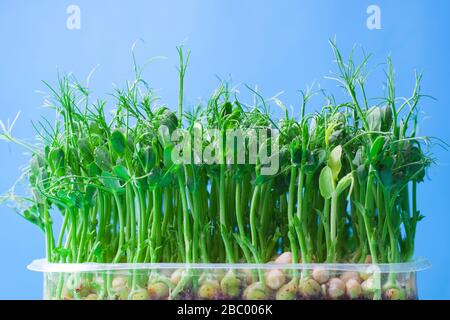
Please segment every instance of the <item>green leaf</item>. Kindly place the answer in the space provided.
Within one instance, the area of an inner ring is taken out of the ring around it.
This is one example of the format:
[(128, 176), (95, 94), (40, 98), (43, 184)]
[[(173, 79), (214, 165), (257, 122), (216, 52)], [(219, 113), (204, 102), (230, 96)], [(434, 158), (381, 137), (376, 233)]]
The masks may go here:
[(342, 147), (338, 144), (331, 152), (328, 161), (328, 166), (332, 171), (332, 175), (334, 180), (337, 180), (339, 174), (341, 170), (342, 164), (341, 165)]
[(49, 154), (49, 159), (50, 157), (51, 162), (55, 167), (61, 165), (64, 161), (64, 151), (61, 149), (63, 148), (55, 148), (57, 149), (52, 149)]
[(298, 140), (295, 140), (290, 143), (290, 145), (291, 161), (293, 165), (300, 165), (301, 161), (302, 152), (301, 151), (301, 145)]
[(119, 183), (118, 179), (109, 172), (103, 171), (102, 174), (101, 179), (105, 187), (106, 187), (111, 190), (111, 191), (116, 192), (120, 191), (122, 188)]
[(158, 186), (163, 188), (171, 186), (171, 185), (173, 181), (173, 175), (170, 171), (166, 171), (162, 176), (159, 182), (158, 181)]
[(156, 167), (152, 169), (148, 177), (148, 181), (150, 188), (154, 189), (155, 188), (158, 186), (162, 177), (162, 172), (160, 168), (158, 167)]
[(387, 131), (391, 127), (392, 121), (392, 111), (390, 106), (388, 105), (386, 105), (382, 107), (381, 108), (382, 127), (383, 131)]
[(69, 200), (70, 198), (70, 203), (76, 208), (80, 209), (83, 208), (84, 201), (84, 197), (82, 193), (78, 191), (70, 191), (68, 194)]
[(70, 255), (71, 254), (71, 250), (63, 247), (56, 247), (54, 250), (54, 251), (60, 258), (64, 259)]
[[(309, 137), (309, 129), (307, 123), (305, 122), (302, 126), (302, 144), (303, 146), (307, 146), (308, 145)], [(306, 151), (308, 150), (303, 150), (304, 154), (306, 154)]]
[(227, 116), (225, 115), (231, 114), (232, 110), (232, 104), (228, 101), (224, 103), (221, 108), (221, 115), (223, 116)]
[(88, 165), (88, 176), (97, 178), (96, 177), (100, 176), (101, 172), (101, 170), (94, 161)]
[(389, 168), (383, 168), (380, 173), (380, 177), (381, 181), (384, 186), (389, 188), (392, 187), (393, 183), (393, 177), (392, 170)]
[(30, 161), (30, 169), (31, 173), (34, 177), (38, 176), (40, 172), (40, 168), (44, 167), (46, 165), (42, 164), (41, 163), (41, 158), (36, 155), (33, 155)]
[(332, 132), (328, 139), (329, 143), (329, 144), (333, 144), (337, 142), (341, 137), (343, 133), (343, 131), (341, 128), (340, 130), (336, 130)]
[(124, 135), (121, 131), (117, 130), (115, 130), (111, 135), (111, 140), (110, 138), (112, 148), (117, 154), (121, 156), (125, 154), (127, 143), (126, 139)]
[(103, 171), (110, 172), (111, 170), (112, 165), (110, 155), (108, 150), (104, 146), (100, 146), (100, 147), (95, 148), (94, 154), (95, 160), (95, 162), (99, 168)]
[(327, 166), (325, 166), (322, 170), (319, 177), (319, 187), (321, 195), (326, 199), (330, 199), (332, 196), (335, 190), (335, 188), (332, 170)]
[(33, 205), (33, 206), (23, 211), (21, 215), (28, 221), (34, 224), (40, 228), (42, 230), (44, 230), (44, 222), (40, 215), (38, 207), (35, 205)]
[[(76, 149), (72, 147), (69, 147), (67, 151), (67, 161), (72, 170), (72, 173), (76, 174), (80, 174), (79, 169), (80, 171), (81, 160)], [(64, 172), (64, 168), (62, 165), (60, 169), (59, 170), (61, 176)]]
[(412, 221), (418, 222), (422, 221), (425, 217), (424, 215), (420, 214), (420, 211), (417, 211), (416, 216), (414, 216), (412, 217)]
[(38, 178), (43, 185), (45, 189), (49, 188), (50, 186), (50, 182), (49, 175), (48, 171), (43, 168), (40, 171), (39, 176)]
[(91, 146), (88, 140), (84, 139), (80, 139), (78, 142), (78, 147), (79, 145), (80, 152), (82, 159), (86, 161), (87, 163), (91, 163), (94, 159)]
[(366, 179), (368, 175), (368, 171), (365, 165), (362, 164), (358, 166), (356, 170), (356, 175), (357, 173), (358, 178), (360, 181), (364, 181)]
[(70, 207), (74, 204), (71, 203), (71, 199), (70, 199), (67, 191), (63, 189), (59, 189), (61, 190), (58, 190), (56, 196), (58, 199), (58, 200), (62, 202), (65, 206)]
[(65, 154), (62, 148), (55, 148), (57, 149), (52, 149), (49, 154), (49, 160), (50, 166), (53, 172), (55, 172), (58, 176), (62, 176), (64, 172), (64, 166)]
[(167, 108), (163, 106), (162, 115), (161, 113), (159, 124), (160, 122), (160, 126), (164, 126), (168, 128), (170, 134), (177, 128), (178, 124), (178, 119), (175, 113), (171, 111)]
[(391, 156), (385, 156), (381, 161), (381, 163), (384, 167), (392, 169), (391, 168), (393, 167), (394, 163), (394, 158)]
[[(343, 177), (338, 183), (336, 189), (336, 194), (339, 195), (349, 187), (353, 185), (353, 174), (351, 171), (350, 173)], [(351, 190), (350, 191), (351, 193)]]
[(385, 142), (385, 138), (382, 136), (378, 136), (373, 143), (370, 150), (370, 159), (372, 162), (376, 162), (375, 161), (378, 156), (378, 155), (382, 149)]
[(163, 156), (164, 162), (164, 166), (168, 168), (169, 167), (173, 164), (172, 157), (172, 151), (174, 147), (174, 145), (172, 144), (168, 144), (168, 145), (164, 147)]
[(94, 198), (97, 192), (97, 188), (96, 187), (92, 185), (88, 185), (86, 188), (84, 195), (83, 200), (84, 205), (91, 208), (94, 207), (95, 203)]
[(145, 172), (149, 172), (155, 165), (156, 164), (156, 160), (155, 155), (152, 148), (148, 146), (146, 146), (140, 150), (139, 151), (139, 157), (141, 162), (144, 167)]
[(328, 147), (329, 144), (329, 141), (330, 137), (334, 130), (337, 125), (336, 123), (332, 123), (326, 128), (325, 135), (325, 143)]
[(380, 131), (381, 129), (381, 124), (382, 116), (380, 108), (375, 106), (368, 110), (367, 117), (366, 116), (368, 127), (369, 125), (369, 130), (374, 131)]
[(99, 124), (97, 122), (93, 121), (89, 123), (89, 131), (94, 134), (101, 135), (103, 134), (103, 130), (101, 129)]
[(355, 155), (354, 159), (352, 160), (352, 164), (356, 165), (354, 166), (359, 166), (365, 163), (364, 162), (363, 156), (364, 154), (364, 149), (361, 147), (359, 147), (356, 152)]
[(128, 182), (131, 178), (127, 168), (122, 165), (115, 165), (117, 166), (113, 167), (113, 172), (117, 177), (126, 182), (127, 180)]
[(132, 131), (128, 131), (127, 136), (127, 147), (131, 154), (134, 152), (136, 144), (134, 135)]

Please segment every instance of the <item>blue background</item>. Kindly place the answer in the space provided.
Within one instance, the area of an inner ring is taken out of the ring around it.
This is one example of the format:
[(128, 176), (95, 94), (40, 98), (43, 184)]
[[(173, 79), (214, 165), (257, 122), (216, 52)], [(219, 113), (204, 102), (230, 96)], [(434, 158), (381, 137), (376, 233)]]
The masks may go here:
[[(370, 64), (374, 67), (392, 53), (397, 75), (397, 91), (399, 95), (410, 95), (413, 84), (413, 69), (424, 71), (423, 91), (436, 97), (438, 101), (422, 100), (424, 114), (420, 129), (423, 134), (440, 137), (450, 143), (449, 75), (450, 71), (449, 53), (450, 1), (363, 1), (157, 1), (49, 1), (6, 1), (0, 0), (0, 119), (14, 118), (18, 110), (23, 111), (14, 131), (15, 135), (30, 139), (35, 135), (29, 122), (50, 113), (40, 108), (43, 97), (34, 90), (45, 90), (41, 80), (55, 81), (57, 70), (72, 72), (81, 80), (85, 79), (94, 66), (100, 64), (91, 81), (92, 88), (101, 96), (113, 91), (112, 83), (120, 85), (132, 77), (130, 48), (137, 38), (145, 39), (137, 48), (138, 59), (143, 62), (150, 57), (164, 54), (168, 59), (155, 62), (145, 71), (145, 77), (159, 92), (164, 101), (175, 107), (177, 97), (176, 46), (183, 41), (193, 51), (186, 81), (186, 103), (192, 105), (202, 97), (207, 97), (218, 83), (216, 76), (226, 78), (231, 75), (235, 82), (257, 85), (267, 98), (283, 90), (282, 100), (288, 105), (299, 106), (299, 91), (314, 80), (337, 92), (336, 84), (323, 78), (335, 69), (328, 39), (336, 36), (340, 48), (347, 53), (355, 43), (374, 53)], [(426, 219), (418, 226), (416, 255), (430, 258), (433, 268), (419, 274), (420, 298), (450, 299), (450, 216), (448, 207), (450, 173), (448, 152), (436, 147), (435, 154), (440, 163), (429, 171), (430, 180), (420, 186), (419, 204)], [(25, 269), (30, 260), (44, 256), (44, 240), (41, 232), (3, 205), (0, 209), (0, 298), (40, 299), (42, 290), (42, 277)], [(21, 148), (0, 141), (0, 193), (6, 192), (18, 176), (20, 166), (28, 161)], [(373, 3), (381, 6), (382, 30), (367, 30), (367, 6)], [(81, 30), (66, 29), (66, 7), (75, 3), (81, 7)], [(382, 66), (373, 72), (369, 95), (375, 97), (382, 95)], [(321, 101), (317, 99), (309, 108), (319, 108)]]

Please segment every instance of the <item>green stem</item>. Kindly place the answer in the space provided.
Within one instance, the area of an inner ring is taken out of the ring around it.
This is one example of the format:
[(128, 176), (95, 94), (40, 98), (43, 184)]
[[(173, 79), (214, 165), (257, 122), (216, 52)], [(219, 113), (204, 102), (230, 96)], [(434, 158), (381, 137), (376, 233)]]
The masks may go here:
[(180, 195), (182, 204), (183, 214), (184, 237), (185, 248), (185, 252), (186, 256), (185, 257), (186, 263), (190, 263), (191, 261), (191, 249), (190, 240), (192, 239), (191, 234), (190, 221), (187, 202), (186, 192), (184, 184), (184, 181), (181, 170), (178, 173), (178, 182)]
[[(297, 216), (300, 226), (296, 228), (297, 235), (301, 250), (302, 263), (309, 263), (308, 255), (308, 251), (305, 239), (307, 227), (307, 221), (303, 219), (303, 188), (304, 178), (303, 167), (301, 167), (299, 171), (298, 177), (297, 200)], [(295, 172), (291, 172), (291, 174), (295, 174)]]
[(331, 204), (330, 225), (330, 230), (331, 252), (331, 258), (334, 263), (336, 260), (337, 234), (337, 226), (338, 204), (338, 198), (339, 196), (335, 193), (334, 192), (331, 198)]
[(49, 209), (46, 200), (44, 203), (44, 221), (45, 227), (46, 247), (46, 253), (47, 259), (49, 262), (53, 262), (54, 237), (53, 234), (51, 217), (50, 219)]
[(220, 168), (219, 195), (220, 203), (219, 207), (220, 221), (220, 230), (226, 252), (227, 262), (234, 263), (234, 257), (233, 253), (230, 239), (228, 234), (229, 232), (227, 225), (226, 212), (226, 193), (225, 168), (225, 164), (221, 164)]
[(80, 210), (82, 218), (81, 225), (81, 234), (77, 257), (76, 262), (79, 263), (83, 262), (83, 255), (85, 251), (84, 244), (85, 246), (87, 236), (88, 228), (88, 221), (89, 209), (85, 208), (84, 210)]
[(161, 236), (160, 232), (162, 216), (162, 212), (161, 205), (162, 207), (161, 195), (161, 191), (160, 187), (156, 187), (153, 193), (153, 209), (154, 209), (152, 225), (150, 239), (152, 252), (151, 255), (151, 262), (153, 263), (160, 262), (159, 257), (160, 259), (160, 255), (161, 249), (160, 247), (161, 243)]
[[(236, 210), (235, 208), (239, 234), (242, 242), (246, 239), (245, 233), (244, 220), (242, 210), (242, 205), (241, 196), (242, 192), (241, 187), (242, 183), (239, 181), (237, 181), (236, 184), (235, 200)], [(242, 250), (246, 259), (246, 260), (249, 264), (251, 261), (251, 256), (249, 251), (246, 245), (242, 246)]]
[(115, 200), (118, 212), (119, 228), (118, 232), (119, 234), (119, 238), (117, 250), (116, 254), (113, 260), (113, 263), (117, 263), (121, 260), (123, 252), (122, 253), (124, 243), (125, 223), (124, 218), (125, 220), (125, 215), (123, 211), (122, 202), (119, 196), (116, 192), (113, 192), (113, 196)]
[[(288, 238), (289, 238), (292, 255), (292, 263), (298, 263), (298, 251), (297, 244), (295, 241), (295, 236), (294, 236), (296, 228), (294, 222), (294, 215), (295, 195), (295, 191), (296, 171), (297, 171), (296, 167), (292, 165), (290, 173), (290, 179), (288, 195), (288, 222), (289, 226), (288, 233)], [(299, 238), (297, 234), (298, 240), (300, 240), (300, 236)], [(303, 252), (303, 247), (302, 250)]]

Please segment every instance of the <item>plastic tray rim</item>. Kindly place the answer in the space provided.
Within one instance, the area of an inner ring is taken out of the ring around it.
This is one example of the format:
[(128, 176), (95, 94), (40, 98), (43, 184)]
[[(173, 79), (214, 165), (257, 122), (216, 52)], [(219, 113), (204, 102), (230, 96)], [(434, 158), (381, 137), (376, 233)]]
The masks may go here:
[(103, 271), (149, 270), (162, 269), (202, 269), (206, 270), (217, 269), (262, 269), (260, 270), (275, 269), (310, 270), (318, 267), (333, 271), (355, 271), (359, 272), (366, 271), (369, 267), (373, 272), (388, 273), (402, 273), (422, 271), (431, 267), (430, 261), (423, 257), (419, 257), (409, 262), (389, 264), (390, 263), (372, 264), (327, 263), (289, 264), (284, 264), (270, 263), (260, 264), (238, 263), (233, 264), (223, 263), (209, 263), (207, 264), (201, 263), (118, 263), (114, 264), (110, 263), (50, 263), (45, 259), (37, 259), (27, 266), (29, 270), (38, 272), (49, 273), (98, 272)]

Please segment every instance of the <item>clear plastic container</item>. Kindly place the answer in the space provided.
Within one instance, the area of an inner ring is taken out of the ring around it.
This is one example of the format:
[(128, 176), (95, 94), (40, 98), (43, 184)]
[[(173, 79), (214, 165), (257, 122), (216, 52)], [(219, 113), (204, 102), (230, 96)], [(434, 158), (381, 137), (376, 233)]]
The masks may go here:
[(428, 260), (420, 258), (408, 263), (388, 264), (238, 264), (109, 264), (86, 263), (78, 264), (49, 263), (44, 259), (33, 261), (27, 269), (44, 273), (44, 299), (79, 299), (90, 300), (105, 299), (138, 300), (175, 299), (188, 300), (207, 299), (268, 300), (343, 299), (418, 299), (416, 273), (431, 266)]

